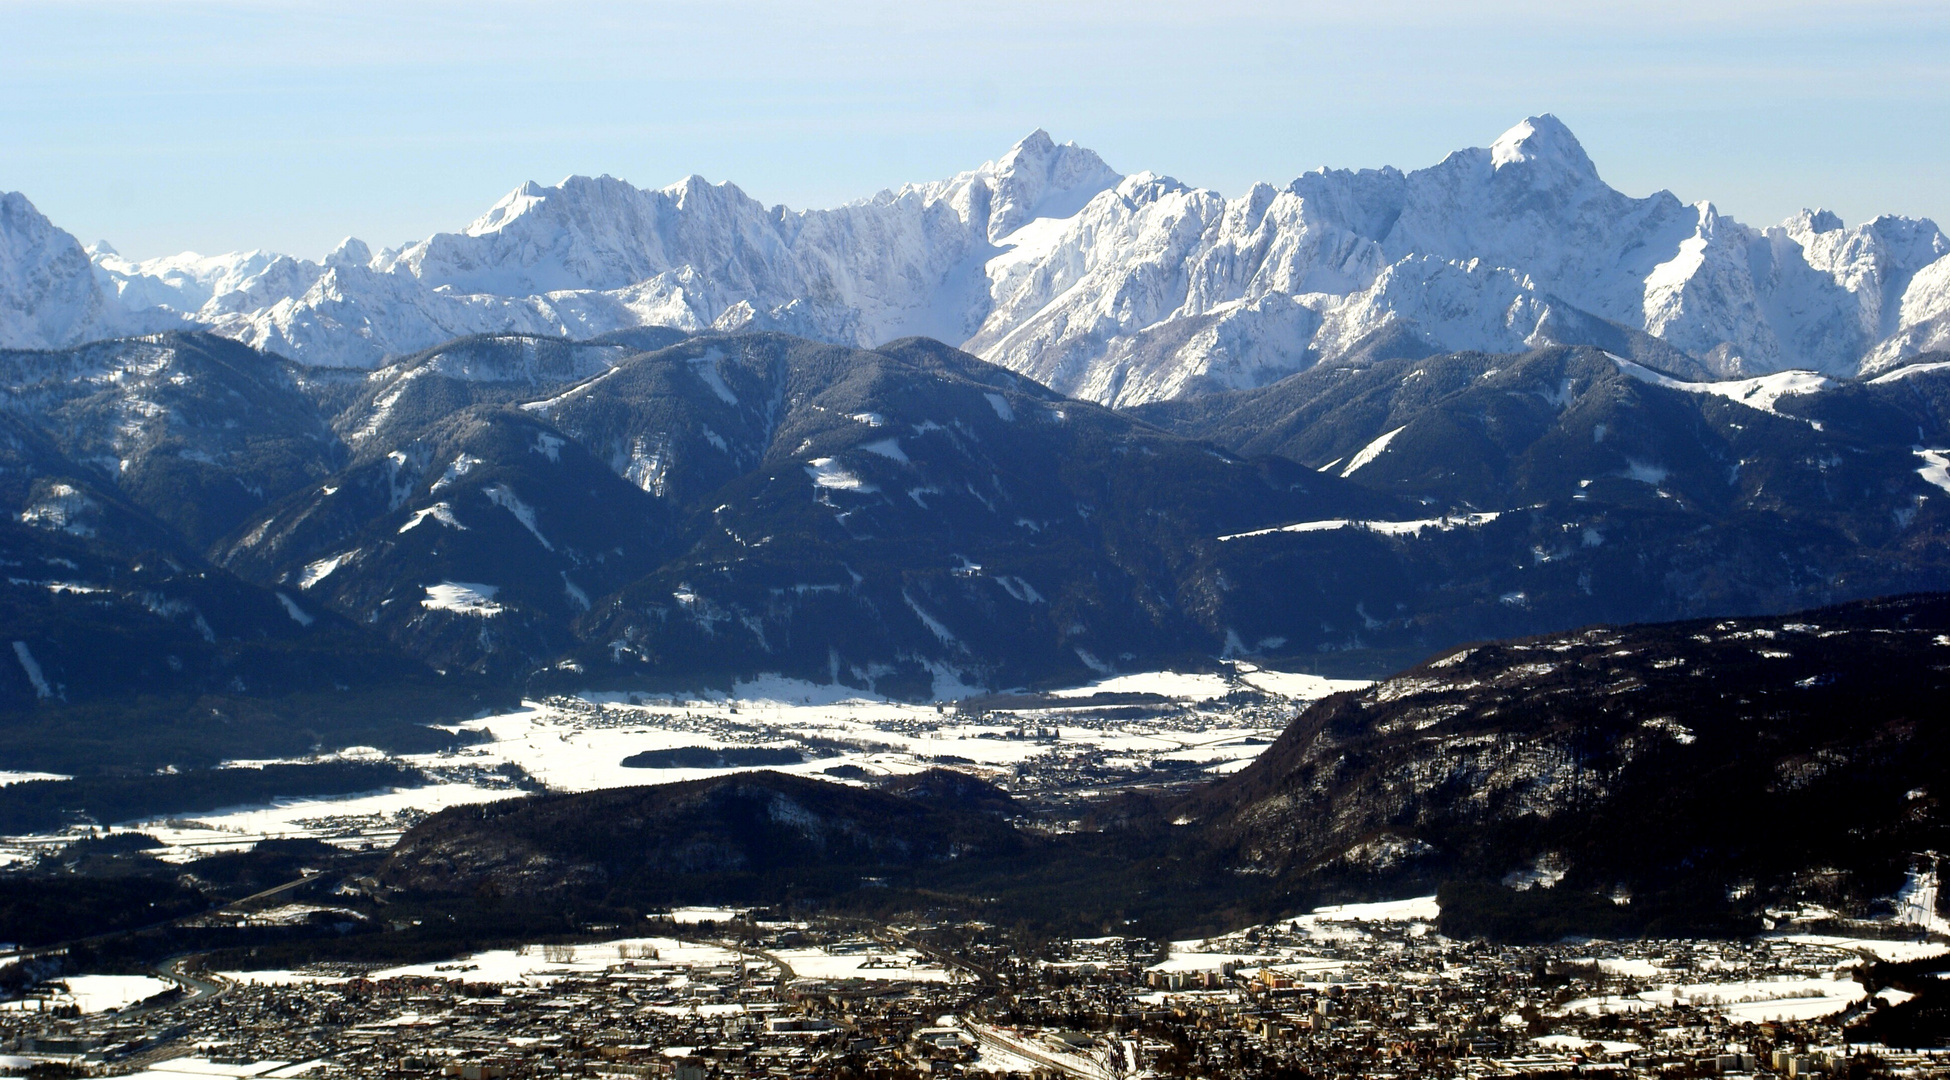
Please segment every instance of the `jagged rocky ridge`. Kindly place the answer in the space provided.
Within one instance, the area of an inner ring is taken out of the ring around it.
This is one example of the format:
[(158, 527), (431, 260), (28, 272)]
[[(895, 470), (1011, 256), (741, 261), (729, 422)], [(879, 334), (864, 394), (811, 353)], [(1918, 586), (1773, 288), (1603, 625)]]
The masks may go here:
[(912, 185), (829, 211), (767, 207), (732, 186), (693, 178), (653, 191), (605, 176), (521, 186), (464, 229), (378, 253), (351, 239), (319, 263), (263, 252), (129, 261), (100, 244), (88, 256), (15, 194), (0, 215), (0, 346), (60, 347), (109, 333), (192, 324), (316, 365), (370, 367), (468, 333), (513, 331), (583, 338), (627, 326), (775, 330), (864, 348), (911, 334), (939, 338), (1075, 397), (1120, 406), (1263, 385), (1314, 363), (1372, 351), (1514, 351), (1549, 343), (1596, 344), (1684, 374), (1750, 375), (1800, 367), (1840, 376), (1879, 370), (1950, 341), (1950, 240), (1930, 221), (1885, 216), (1853, 227), (1819, 210), (1758, 230), (1665, 192), (1633, 199), (1606, 185), (1569, 129), (1544, 115), (1422, 170), (1321, 170), (1229, 198), (1146, 172), (1121, 176), (1090, 151), (1035, 133), (995, 161), (945, 181)]

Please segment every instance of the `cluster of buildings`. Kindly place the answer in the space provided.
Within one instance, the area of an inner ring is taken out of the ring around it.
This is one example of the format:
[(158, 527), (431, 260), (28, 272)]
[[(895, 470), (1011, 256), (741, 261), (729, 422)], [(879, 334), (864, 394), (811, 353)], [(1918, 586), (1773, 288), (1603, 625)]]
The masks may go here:
[(1898, 1003), (1892, 990), (1871, 1002), (1851, 976), (1870, 951), (1925, 953), (1931, 945), (1782, 936), (1750, 941), (1593, 942), (1526, 947), (1453, 942), (1435, 933), (1420, 907), (1328, 912), (1206, 940), (1170, 943), (1118, 937), (1049, 941), (1029, 955), (995, 927), (979, 923), (874, 927), (738, 921), (693, 926), (678, 939), (545, 946), (387, 972), (331, 970), (205, 976), (205, 988), (101, 1015), (58, 1010), (0, 1011), (0, 1073), (220, 1077), (462, 1077), (669, 1077), (681, 1080), (752, 1077), (1006, 1075), (1113, 1080), (1143, 1076), (1488, 1077), (1580, 1074), (1663, 1077), (1950, 1076), (1950, 1057), (1847, 1044), (1843, 1027), (1866, 1010)]
[[(789, 927), (755, 935), (747, 941), (710, 944), (644, 939), (585, 946), (551, 945), (393, 971), (316, 970), (201, 974), (207, 992), (144, 1002), (117, 1012), (82, 1014), (69, 1006), (0, 1012), (0, 1075), (138, 1076), (150, 1080), (187, 1077), (391, 1077), (705, 1077), (828, 1076), (847, 1063), (883, 1070), (932, 1072), (934, 1061), (972, 1062), (974, 1041), (952, 1019), (980, 995), (971, 976), (957, 976), (892, 943)], [(791, 957), (817, 970), (801, 976), (780, 956)]]
[[(45, 995), (31, 1008), (0, 1000), (0, 1076), (134, 1076), (149, 1079), (668, 1077), (677, 1080), (813, 1077), (1019, 1076), (1111, 1080), (1144, 1077), (1374, 1077), (1383, 1080), (1571, 1075), (1749, 1080), (1950, 1076), (1950, 1057), (1848, 1044), (1845, 1030), (1869, 1011), (1901, 1004), (1900, 991), (1871, 996), (1854, 978), (1860, 964), (1943, 952), (1943, 926), (1917, 919), (1908, 942), (1788, 933), (1741, 941), (1656, 940), (1499, 947), (1442, 938), (1433, 899), (1336, 908), (1203, 940), (1170, 942), (1120, 936), (1043, 940), (975, 921), (897, 924), (674, 913), (655, 938), (550, 943), (402, 968), (333, 966), (286, 972), (168, 972), (178, 989), (95, 1013)], [(782, 708), (723, 702), (672, 702), (660, 709), (566, 699), (551, 702), (544, 749), (614, 762), (607, 739), (650, 726), (729, 743), (797, 742), (811, 771), (838, 760), (861, 778), (931, 762), (973, 767), (1019, 796), (1026, 826), (1058, 829), (1107, 787), (1172, 786), (1248, 760), (1291, 716), (1292, 700), (1242, 687), (1210, 706), (1141, 692), (1094, 704), (1035, 698), (955, 711), (890, 705), (833, 710), (815, 734), (783, 722)], [(425, 812), (391, 805), (360, 815), (315, 814), (296, 824), (342, 844), (384, 842)], [(435, 781), (514, 791), (536, 785), (518, 763), (458, 756), (432, 766)], [(290, 918), (360, 920), (352, 909), (289, 904), (236, 918), (253, 926)]]
[(1141, 1048), (1140, 1065), (1158, 1075), (1239, 1076), (1488, 1077), (1589, 1074), (1675, 1077), (1950, 1076), (1950, 1056), (1849, 1044), (1844, 1028), (1870, 1009), (1895, 1005), (1906, 995), (1888, 990), (1872, 1001), (1852, 976), (1877, 948), (1896, 957), (1943, 951), (1940, 945), (1785, 936), (1751, 941), (1636, 941), (1505, 947), (1445, 940), (1419, 919), (1342, 919), (1318, 915), (1208, 940), (1156, 946), (1111, 938), (1062, 943), (1032, 978), (1013, 977), (1014, 992), (982, 1002), (977, 1011), (1023, 1030), (1083, 1031)]

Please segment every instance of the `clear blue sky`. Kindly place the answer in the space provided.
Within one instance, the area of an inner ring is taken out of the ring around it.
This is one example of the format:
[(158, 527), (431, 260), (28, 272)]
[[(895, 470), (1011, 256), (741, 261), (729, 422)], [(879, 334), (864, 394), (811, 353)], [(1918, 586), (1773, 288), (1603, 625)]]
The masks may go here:
[(106, 237), (129, 256), (264, 247), (316, 258), (349, 233), (381, 246), (461, 226), (522, 181), (603, 172), (655, 187), (695, 172), (794, 207), (834, 205), (902, 182), (943, 177), (995, 156), (1036, 126), (1095, 149), (1121, 171), (1151, 170), (1234, 195), (1254, 180), (1284, 181), (1313, 166), (1425, 166), (1458, 146), (1483, 145), (1528, 113), (1555, 112), (1577, 132), (1609, 182), (1636, 196), (1662, 187), (1764, 225), (1807, 205), (1828, 206), (1853, 223), (1881, 211), (1950, 217), (1950, 3), (1851, 2), (1467, 3), (991, 0), (818, 3), (742, 0), (703, 4), (262, 2), (0, 3), (0, 190), (19, 189), (83, 242)]

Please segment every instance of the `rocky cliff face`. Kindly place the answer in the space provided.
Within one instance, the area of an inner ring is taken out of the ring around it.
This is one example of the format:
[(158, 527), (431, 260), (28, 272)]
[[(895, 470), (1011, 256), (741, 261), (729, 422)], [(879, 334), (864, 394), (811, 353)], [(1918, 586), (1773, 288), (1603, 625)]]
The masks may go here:
[(88, 254), (72, 236), (56, 227), (20, 193), (0, 193), (0, 348), (33, 348), (76, 343), (112, 332), (111, 305), (96, 284)]

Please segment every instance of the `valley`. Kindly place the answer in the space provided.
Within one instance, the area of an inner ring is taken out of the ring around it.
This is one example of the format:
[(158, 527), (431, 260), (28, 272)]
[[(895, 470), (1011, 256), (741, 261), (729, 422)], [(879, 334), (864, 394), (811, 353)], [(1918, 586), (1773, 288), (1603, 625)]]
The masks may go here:
[(0, 203), (0, 1076), (289, 1078), (1266, 1077), (1938, 1078), (1950, 1074), (1950, 919), (1938, 886), (1950, 835), (1950, 239), (1929, 219), (1803, 211), (1764, 229), (1661, 190), (1638, 198), (1610, 185), (1565, 123), (1542, 113), (1423, 169), (1323, 169), (1226, 197), (1035, 132), (979, 168), (819, 211), (768, 205), (696, 175), (659, 190), (605, 176), (521, 185), (462, 229), (378, 249), (349, 237), (319, 262), (266, 251), (136, 258), (78, 241), (17, 192)]
[[(40, 973), (32, 994), (0, 1023), (35, 1058), (148, 1077), (527, 1071), (888, 1074), (947, 1069), (1099, 1076), (1191, 1069), (1274, 1075), (1384, 1060), (1396, 1076), (1700, 1070), (1754, 1076), (1846, 1069), (1920, 1077), (1937, 1067), (1933, 969), (1950, 941), (1936, 906), (1936, 712), (1950, 619), (1941, 597), (1914, 597), (1766, 618), (1615, 627), (1466, 647), (1372, 685), (1234, 664), (1209, 673), (1124, 675), (1069, 689), (906, 705), (776, 677), (696, 699), (618, 693), (551, 698), (461, 724), (478, 742), (390, 760), (423, 772), (426, 786), (14, 839), (14, 882), (91, 897), (108, 933), (21, 951), (9, 971)], [(108, 972), (191, 985), (157, 963), (187, 953), (216, 996), (171, 992), (105, 1012)], [(196, 883), (165, 922), (115, 929), (111, 882), (169, 888)], [(1672, 801), (1668, 783), (1713, 802), (1714, 814)], [(1306, 791), (1327, 794), (1334, 811), (1308, 810)]]
[[(513, 713), (460, 722), (459, 729), (478, 738), (456, 749), (391, 757), (374, 748), (351, 748), (330, 756), (335, 760), (396, 765), (418, 772), (413, 787), (280, 799), (276, 804), (100, 822), (0, 841), (0, 858), (19, 863), (82, 838), (127, 831), (161, 843), (152, 852), (164, 862), (184, 863), (222, 851), (243, 851), (265, 840), (314, 840), (351, 850), (389, 849), (412, 824), (445, 807), (500, 800), (527, 790), (570, 792), (705, 779), (758, 768), (846, 783), (883, 781), (942, 767), (1006, 785), (1027, 812), (1063, 830), (1089, 801), (1125, 788), (1172, 790), (1242, 768), (1278, 736), (1291, 716), (1319, 697), (1366, 683), (1262, 670), (1245, 663), (1222, 673), (1128, 675), (1052, 694), (936, 705), (860, 699), (847, 689), (778, 679), (739, 685), (728, 695), (686, 700), (617, 694), (550, 698)], [(793, 763), (631, 765), (646, 755), (698, 747), (722, 757), (742, 746), (772, 748)], [(234, 761), (225, 770), (319, 764), (318, 758), (282, 762)]]

